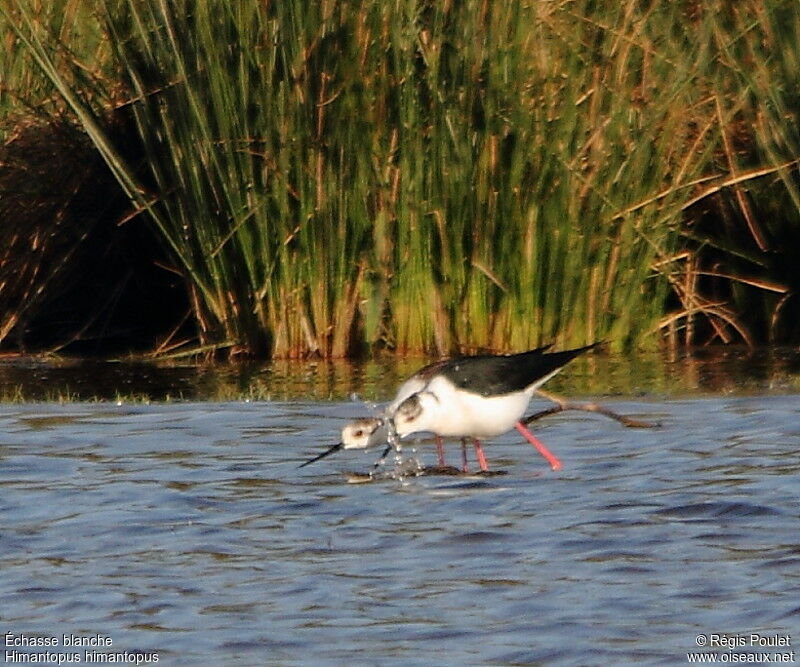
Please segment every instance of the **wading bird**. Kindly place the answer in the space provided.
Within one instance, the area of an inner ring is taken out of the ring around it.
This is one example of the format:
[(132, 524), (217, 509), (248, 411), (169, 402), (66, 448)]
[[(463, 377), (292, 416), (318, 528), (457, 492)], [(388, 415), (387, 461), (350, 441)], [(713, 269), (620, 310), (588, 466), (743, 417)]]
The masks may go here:
[(511, 355), (481, 355), (440, 361), (425, 367), (405, 381), (383, 416), (356, 420), (343, 428), (341, 442), (303, 464), (307, 465), (340, 449), (363, 448), (389, 441), (390, 428), (400, 437), (423, 431), (435, 433), (440, 463), (444, 464), (441, 437), (456, 437), (462, 440), (463, 469), (467, 472), (466, 441), (472, 439), (481, 470), (488, 471), (488, 465), (480, 440), (499, 436), (514, 427), (533, 445), (555, 470), (561, 469), (561, 462), (520, 422), (535, 390), (552, 377), (574, 358), (598, 344), (555, 353), (546, 352), (549, 346)]

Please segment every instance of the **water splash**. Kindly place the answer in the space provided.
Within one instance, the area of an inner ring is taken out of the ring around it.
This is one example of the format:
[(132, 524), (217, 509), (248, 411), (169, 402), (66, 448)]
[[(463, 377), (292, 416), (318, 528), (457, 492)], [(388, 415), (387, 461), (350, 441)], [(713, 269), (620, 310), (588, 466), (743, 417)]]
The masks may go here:
[[(417, 456), (417, 452), (415, 447), (408, 448), (409, 455), (405, 454), (401, 441), (394, 427), (392, 420), (388, 418), (384, 418), (387, 434), (387, 448), (374, 466), (370, 474), (372, 479), (396, 479), (402, 482), (409, 477), (416, 477), (423, 471), (424, 467)], [(388, 470), (384, 468), (389, 451), (394, 451), (393, 462), (393, 468)]]

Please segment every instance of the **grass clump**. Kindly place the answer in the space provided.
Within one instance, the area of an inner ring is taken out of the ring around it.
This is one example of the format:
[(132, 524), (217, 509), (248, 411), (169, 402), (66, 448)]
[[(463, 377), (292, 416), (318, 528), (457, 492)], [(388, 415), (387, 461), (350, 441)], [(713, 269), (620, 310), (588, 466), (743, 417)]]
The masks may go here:
[[(79, 121), (137, 208), (149, 216), (189, 293), (200, 347), (263, 356), (346, 356), (374, 347), (438, 353), (520, 349), (551, 341), (564, 346), (605, 338), (618, 347), (654, 346), (663, 331), (674, 340), (755, 339), (767, 324), (775, 337), (792, 332), (795, 288), (776, 267), (789, 265), (779, 243), (798, 223), (796, 84), (800, 45), (790, 0), (711, 6), (689, 2), (560, 3), (333, 0), (306, 2), (105, 0), (97, 9), (104, 79), (92, 81), (91, 96), (78, 76), (82, 62), (64, 55), (67, 44), (32, 20), (23, 0), (2, 15)], [(100, 119), (111, 106), (129, 115), (143, 162), (133, 163), (125, 145), (112, 139)], [(777, 197), (783, 207), (779, 222), (765, 223), (763, 217)], [(752, 301), (760, 303), (761, 315), (748, 321)]]

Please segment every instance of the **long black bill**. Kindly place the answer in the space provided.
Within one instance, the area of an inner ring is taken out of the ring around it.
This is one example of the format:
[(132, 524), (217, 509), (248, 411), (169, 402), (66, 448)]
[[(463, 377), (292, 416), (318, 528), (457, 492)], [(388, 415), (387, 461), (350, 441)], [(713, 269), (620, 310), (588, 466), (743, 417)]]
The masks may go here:
[(334, 445), (322, 453), (316, 456), (301, 464), (298, 468), (301, 468), (319, 460), (343, 448), (344, 444), (341, 442)]

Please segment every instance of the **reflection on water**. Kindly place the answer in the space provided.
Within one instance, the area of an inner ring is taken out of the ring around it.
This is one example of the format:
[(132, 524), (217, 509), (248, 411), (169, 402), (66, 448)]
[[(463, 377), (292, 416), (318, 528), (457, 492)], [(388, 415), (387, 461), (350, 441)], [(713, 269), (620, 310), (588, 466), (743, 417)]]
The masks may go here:
[[(485, 445), (490, 466), (507, 474), (488, 478), (414, 477), (361, 484), (347, 484), (348, 471), (368, 472), (378, 451), (342, 451), (300, 470), (298, 464), (333, 443), (349, 418), (370, 414), (369, 404), (348, 399), (352, 391), (374, 401), (392, 394), (396, 382), (420, 364), (317, 365), (232, 369), (139, 367), (100, 365), (75, 369), (29, 361), (4, 364), (6, 387), (18, 385), (27, 372), (26, 393), (69, 385), (69, 395), (249, 396), (274, 399), (160, 403), (0, 404), (0, 619), (12, 637), (108, 637), (111, 650), (159, 657), (159, 664), (566, 664), (685, 664), (699, 634), (800, 638), (800, 403), (796, 356), (771, 354), (712, 361), (635, 362), (627, 374), (622, 360), (580, 359), (552, 387), (573, 395), (605, 395), (604, 403), (620, 412), (663, 424), (658, 430), (627, 429), (598, 415), (568, 412), (536, 422), (536, 432), (565, 465), (555, 473), (521, 437), (512, 432)], [(436, 461), (433, 446), (424, 441), (403, 446), (428, 465)], [(459, 448), (449, 443), (448, 462), (459, 462)], [(730, 648), (707, 648), (730, 663)]]
[[(250, 397), (255, 400), (343, 400), (355, 394), (367, 401), (386, 401), (392, 396), (397, 385), (429, 360), (418, 358), (353, 363), (344, 361), (278, 361), (267, 364), (178, 364), (137, 362), (133, 361), (108, 363), (82, 360), (46, 360), (34, 358), (0, 360), (0, 400), (112, 400), (116, 398), (144, 397), (153, 400), (230, 400)], [(627, 356), (592, 354), (578, 358), (546, 385), (548, 390), (583, 396), (636, 395), (681, 395), (703, 393), (790, 392), (800, 390), (800, 351), (784, 349), (750, 350), (746, 348), (724, 348), (712, 350), (701, 350), (672, 359), (656, 353)]]

